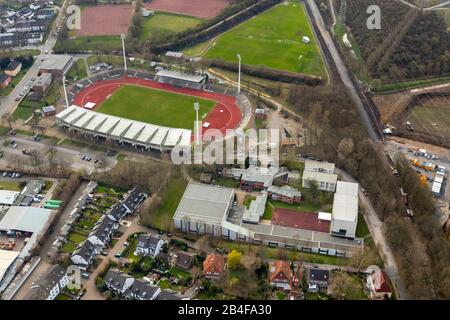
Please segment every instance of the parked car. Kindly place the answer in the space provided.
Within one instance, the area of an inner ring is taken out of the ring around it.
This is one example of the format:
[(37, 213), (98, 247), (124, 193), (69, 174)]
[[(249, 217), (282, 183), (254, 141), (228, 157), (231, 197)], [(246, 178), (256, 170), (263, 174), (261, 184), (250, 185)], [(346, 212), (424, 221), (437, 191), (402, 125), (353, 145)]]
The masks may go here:
[(368, 195), (366, 190), (363, 188), (361, 188), (361, 192), (365, 195), (364, 196), (368, 197), (366, 196)]
[(90, 275), (88, 274), (90, 273), (84, 272), (80, 275), (85, 279), (89, 279)]

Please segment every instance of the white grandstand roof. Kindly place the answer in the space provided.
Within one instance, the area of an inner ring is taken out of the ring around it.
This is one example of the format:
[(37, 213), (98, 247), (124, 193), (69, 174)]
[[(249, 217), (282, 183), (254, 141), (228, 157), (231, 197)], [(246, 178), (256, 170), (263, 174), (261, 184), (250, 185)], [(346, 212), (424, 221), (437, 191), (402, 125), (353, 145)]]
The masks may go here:
[(166, 136), (169, 130), (166, 128), (161, 127), (156, 133), (150, 142), (152, 144), (156, 145), (160, 145), (163, 143)]
[(131, 140), (135, 140), (144, 128), (145, 127), (145, 123), (139, 122), (134, 122), (130, 128), (129, 126), (129, 128), (123, 136), (124, 139)]
[(182, 129), (173, 129), (175, 130), (170, 130), (165, 142), (165, 145), (168, 146), (173, 146), (177, 145), (178, 141), (179, 141), (183, 131)]
[(150, 125), (146, 125), (144, 129), (141, 133), (137, 139), (139, 141), (143, 143), (147, 143), (152, 137), (158, 129), (158, 126), (152, 125), (148, 124)]
[(155, 75), (158, 76), (172, 78), (180, 80), (198, 83), (202, 82), (205, 78), (205, 75), (189, 74), (176, 71), (166, 70), (161, 70)]
[(118, 139), (123, 138), (129, 141), (145, 145), (149, 144), (172, 148), (178, 144), (182, 146), (190, 146), (192, 130), (174, 128), (170, 128), (146, 123), (100, 113), (93, 111), (84, 109), (74, 105), (55, 115), (60, 124), (69, 125), (81, 130), (85, 130), (92, 131), (99, 134), (110, 135), (114, 138)]

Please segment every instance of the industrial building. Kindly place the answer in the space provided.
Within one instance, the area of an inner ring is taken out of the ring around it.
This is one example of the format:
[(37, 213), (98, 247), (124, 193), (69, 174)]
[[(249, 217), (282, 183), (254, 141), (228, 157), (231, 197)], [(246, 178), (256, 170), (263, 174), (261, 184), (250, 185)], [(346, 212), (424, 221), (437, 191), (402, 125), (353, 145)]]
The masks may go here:
[(40, 73), (51, 73), (54, 78), (62, 78), (66, 73), (73, 65), (73, 57), (66, 55), (48, 55), (45, 60), (42, 64), (39, 70)]
[(263, 223), (257, 218), (261, 217), (267, 196), (265, 191), (259, 199), (254, 200), (254, 204), (247, 210), (236, 203), (234, 189), (219, 186), (199, 184), (190, 182), (187, 187), (173, 218), (175, 228), (184, 232), (203, 234), (233, 240), (243, 241), (272, 246), (292, 249), (296, 248), (301, 251), (342, 256), (350, 256), (356, 251), (361, 249), (363, 245), (363, 238), (347, 239), (333, 236), (327, 228), (326, 232), (306, 229), (301, 225), (294, 227), (288, 227), (272, 224)]
[(335, 236), (353, 239), (356, 235), (356, 230), (358, 218), (358, 196), (359, 186), (357, 183), (343, 182), (339, 181), (337, 184), (337, 188), (334, 197), (332, 212), (331, 229), (331, 234)]
[(61, 127), (77, 132), (82, 133), (97, 139), (102, 139), (111, 140), (123, 144), (131, 145), (137, 148), (152, 149), (161, 151), (170, 150), (177, 146), (184, 148), (190, 148), (192, 131), (190, 130), (165, 127), (127, 119), (100, 113), (89, 110), (74, 105), (66, 109), (56, 115), (56, 123)]

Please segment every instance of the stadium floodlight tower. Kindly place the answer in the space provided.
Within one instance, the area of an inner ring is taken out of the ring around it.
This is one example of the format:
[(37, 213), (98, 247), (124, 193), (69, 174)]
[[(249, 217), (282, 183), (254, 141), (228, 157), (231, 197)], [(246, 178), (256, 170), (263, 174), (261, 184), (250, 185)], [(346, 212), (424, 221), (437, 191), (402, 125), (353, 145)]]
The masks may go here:
[(127, 71), (127, 64), (126, 57), (125, 44), (125, 40), (126, 36), (125, 34), (121, 34), (121, 38), (123, 51), (124, 67), (124, 70)]
[(68, 108), (69, 106), (67, 91), (66, 86), (66, 77), (64, 73), (62, 79), (63, 84), (63, 88), (65, 97), (65, 103), (66, 101), (65, 107)]
[(239, 53), (238, 52), (237, 56), (239, 64), (238, 71), (238, 94), (240, 94), (241, 88), (241, 57)]
[(199, 102), (195, 102), (194, 104), (194, 108), (196, 112), (196, 136), (197, 144), (200, 144), (200, 140), (199, 123), (199, 111), (200, 105), (199, 107)]

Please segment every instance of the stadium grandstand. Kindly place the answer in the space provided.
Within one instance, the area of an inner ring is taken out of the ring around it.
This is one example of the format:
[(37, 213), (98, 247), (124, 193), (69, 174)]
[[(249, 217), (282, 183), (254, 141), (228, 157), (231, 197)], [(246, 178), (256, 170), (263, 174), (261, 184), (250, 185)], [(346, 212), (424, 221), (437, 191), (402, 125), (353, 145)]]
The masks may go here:
[(166, 151), (171, 150), (176, 146), (184, 148), (190, 148), (192, 131), (190, 130), (164, 127), (100, 113), (96, 112), (73, 105), (56, 115), (56, 122), (58, 126), (62, 127), (91, 136), (97, 139), (102, 139), (115, 141), (121, 144), (129, 144), (136, 148), (143, 148), (147, 150), (151, 150)]
[(176, 87), (196, 89), (200, 90), (203, 89), (207, 81), (207, 75), (191, 74), (168, 70), (161, 70), (156, 73), (155, 80), (161, 83), (169, 84)]

